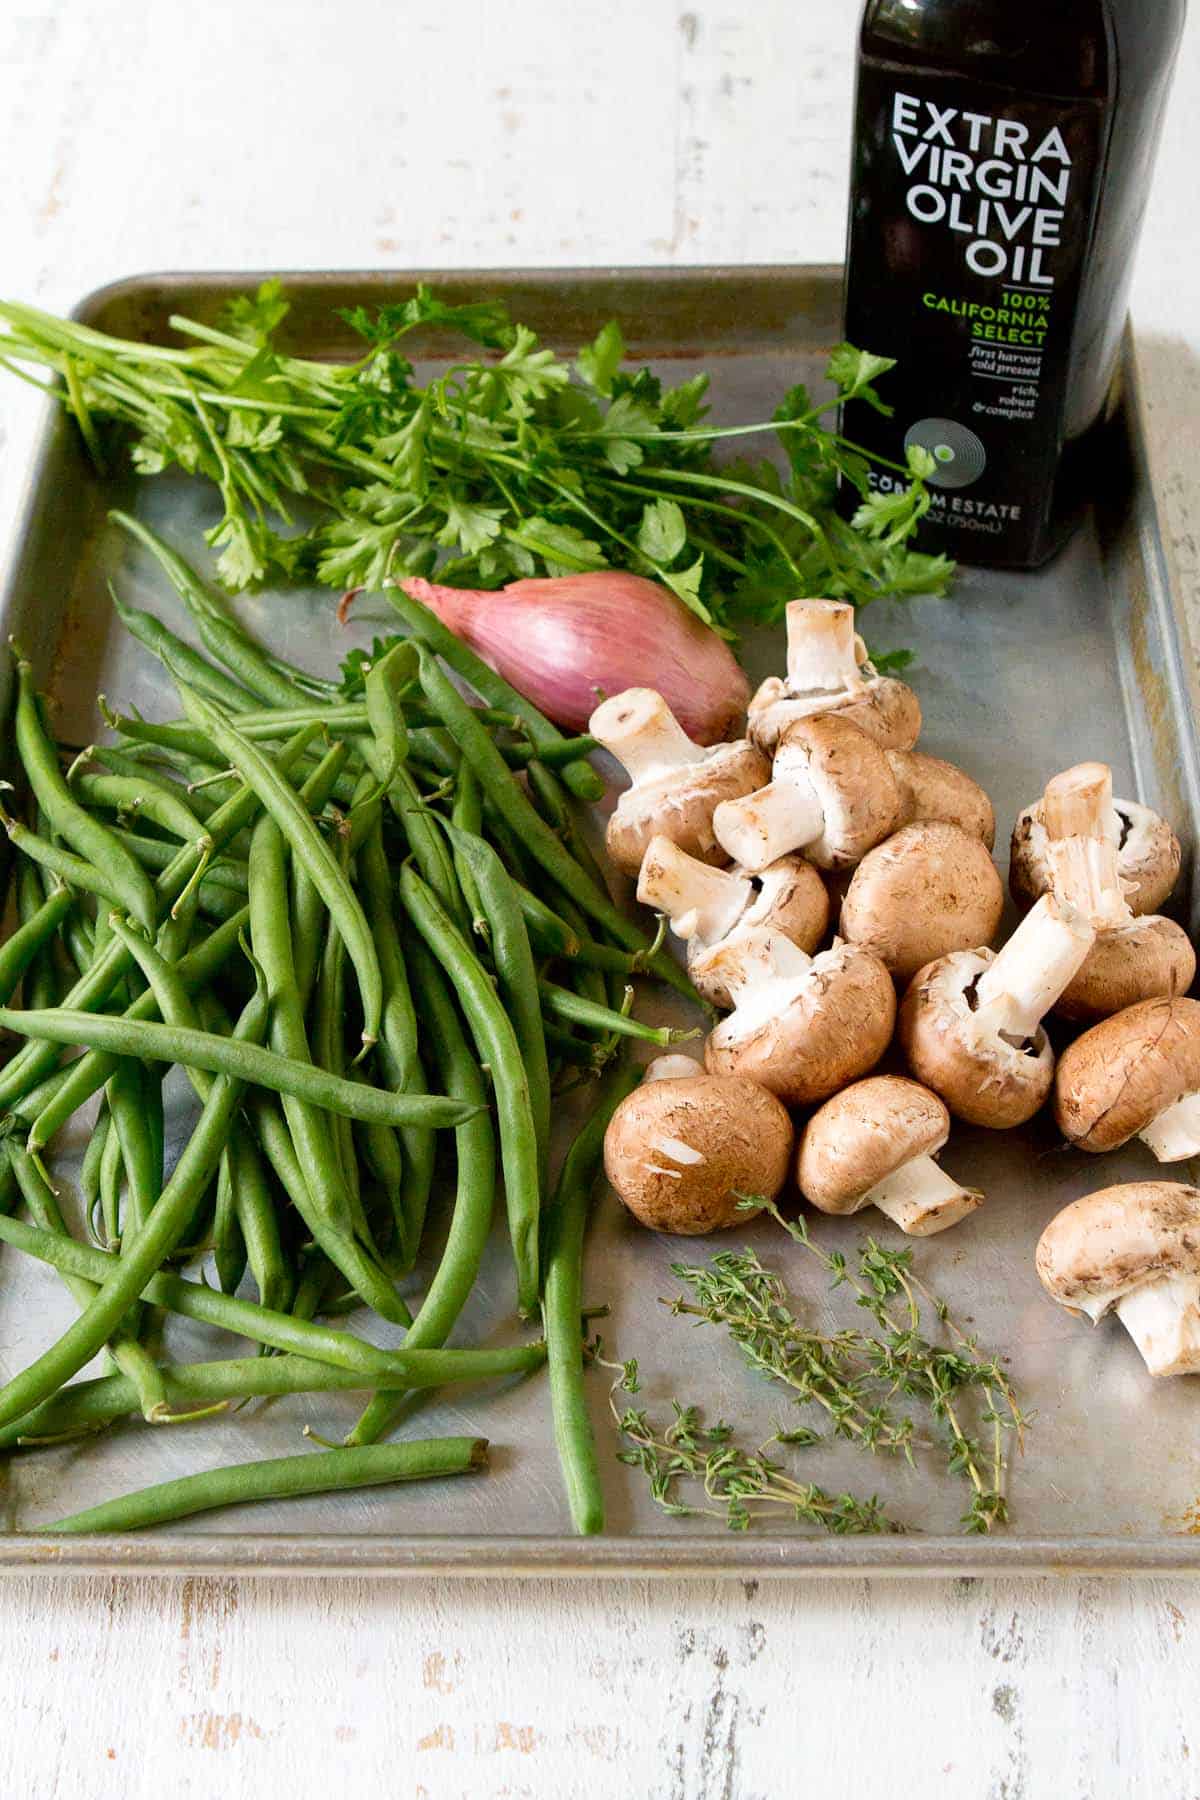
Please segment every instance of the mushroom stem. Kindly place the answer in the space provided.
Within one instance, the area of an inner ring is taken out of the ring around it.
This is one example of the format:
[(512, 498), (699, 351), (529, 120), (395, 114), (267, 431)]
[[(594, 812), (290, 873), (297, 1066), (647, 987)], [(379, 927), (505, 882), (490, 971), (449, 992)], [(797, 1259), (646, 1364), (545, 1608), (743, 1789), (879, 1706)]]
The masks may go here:
[(981, 1205), (983, 1197), (979, 1191), (964, 1189), (952, 1180), (929, 1155), (922, 1155), (906, 1163), (879, 1182), (862, 1197), (861, 1206), (873, 1205), (909, 1235), (926, 1236), (948, 1229)]
[(714, 810), (713, 831), (724, 851), (745, 868), (757, 872), (787, 854), (801, 849), (821, 838), (825, 828), (825, 814), (815, 786), (797, 770), (740, 799), (724, 801)]
[(1116, 1312), (1136, 1344), (1151, 1375), (1160, 1376), (1200, 1373), (1200, 1274), (1167, 1276), (1139, 1286), (1116, 1303)]
[(1107, 839), (1115, 845), (1119, 840), (1119, 825), (1113, 805), (1112, 775), (1109, 766), (1096, 762), (1084, 762), (1055, 776), (1046, 785), (1043, 796), (1043, 815), (1047, 835), (1051, 840), (1072, 837)]
[(731, 994), (740, 1024), (748, 1031), (789, 1004), (797, 988), (807, 980), (814, 960), (783, 934), (767, 927), (748, 927), (704, 952), (697, 967), (721, 979)]
[(860, 640), (855, 633), (855, 608), (845, 602), (822, 600), (801, 600), (789, 603), (786, 609), (787, 648), (786, 656), (787, 688), (794, 695), (839, 693), (860, 690), (866, 685), (859, 666)]
[(1047, 843), (1046, 852), (1054, 895), (1085, 917), (1097, 931), (1111, 930), (1130, 924), (1134, 916), (1126, 900), (1118, 869), (1118, 854), (1115, 840), (1091, 836), (1073, 835), (1059, 839), (1051, 838)]
[(643, 1076), (643, 1083), (667, 1080), (684, 1079), (705, 1074), (704, 1068), (697, 1061), (681, 1053), (675, 1052), (655, 1058), (646, 1066)]
[(1183, 1161), (1200, 1153), (1200, 1093), (1194, 1092), (1185, 1095), (1161, 1112), (1138, 1134), (1151, 1150), (1158, 1161), (1167, 1163)]
[(1094, 942), (1095, 932), (1086, 919), (1048, 893), (1042, 896), (978, 980), (976, 1017), (982, 1028), (1019, 1043), (1035, 1036), (1041, 1020), (1060, 997), (1082, 965)]
[(653, 839), (642, 862), (637, 889), (637, 900), (668, 916), (672, 931), (681, 938), (699, 937), (702, 942), (712, 942), (727, 935), (752, 901), (754, 890), (750, 879), (699, 862), (662, 835)]
[(633, 783), (649, 782), (676, 769), (705, 761), (707, 752), (687, 737), (663, 697), (653, 689), (633, 688), (602, 703), (591, 716), (588, 729), (595, 738), (623, 764)]

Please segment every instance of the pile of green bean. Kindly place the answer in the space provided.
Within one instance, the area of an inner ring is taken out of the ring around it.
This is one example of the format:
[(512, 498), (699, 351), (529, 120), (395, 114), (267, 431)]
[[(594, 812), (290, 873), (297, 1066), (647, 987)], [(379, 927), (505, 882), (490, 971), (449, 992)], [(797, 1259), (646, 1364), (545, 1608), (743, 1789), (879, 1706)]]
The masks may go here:
[[(620, 1053), (631, 1037), (665, 1046), (673, 1034), (632, 1017), (633, 977), (648, 971), (691, 993), (675, 963), (614, 905), (581, 829), (576, 802), (600, 796), (588, 739), (566, 739), (416, 602), (390, 593), (407, 636), (376, 658), (351, 696), (266, 652), (176, 553), (133, 520), (117, 515), (162, 564), (206, 655), (154, 617), (114, 601), (127, 628), (162, 662), (179, 692), (180, 717), (162, 724), (105, 709), (113, 741), (79, 751), (55, 743), (30, 665), (17, 652), (16, 749), (28, 792), (0, 814), (17, 853), (17, 926), (0, 949), (0, 1026), (22, 1041), (0, 1074), (0, 1240), (56, 1270), (80, 1311), (66, 1333), (0, 1390), (0, 1449), (57, 1441), (139, 1415), (151, 1425), (197, 1418), (256, 1396), (366, 1388), (371, 1396), (341, 1450), (224, 1469), (114, 1500), (53, 1530), (128, 1529), (234, 1501), (470, 1471), (486, 1460), (479, 1441), (447, 1438), (380, 1447), (420, 1389), (527, 1373), (548, 1362), (558, 1445), (576, 1527), (599, 1530), (603, 1511), (582, 1391), (581, 1261), (585, 1218), (607, 1119), (632, 1080)], [(476, 1282), (499, 1191), (506, 1209), (516, 1310), (544, 1321), (544, 1339), (504, 1349), (444, 1347)], [(168, 1311), (241, 1335), (258, 1355), (192, 1364), (171, 1363), (162, 1345)], [(550, 1192), (550, 1125), (555, 1093), (598, 1077), (591, 1117)], [(67, 1223), (53, 1173), (59, 1132), (99, 1095), (80, 1171), (80, 1218)], [(199, 1114), (174, 1167), (166, 1169), (162, 1080), (173, 1064), (187, 1072)], [(396, 1334), (389, 1350), (333, 1321), (369, 1308)], [(451, 1195), (445, 1235), (426, 1229), (440, 1183)], [(71, 1379), (103, 1348), (114, 1371), (88, 1382)], [(217, 1285), (179, 1271), (210, 1256)]]

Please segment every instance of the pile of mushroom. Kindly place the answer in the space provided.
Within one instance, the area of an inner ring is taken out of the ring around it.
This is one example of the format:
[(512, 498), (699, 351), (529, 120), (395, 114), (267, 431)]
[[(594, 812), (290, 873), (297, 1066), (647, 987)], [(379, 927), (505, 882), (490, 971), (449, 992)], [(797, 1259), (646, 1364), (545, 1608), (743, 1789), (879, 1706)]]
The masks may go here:
[[(872, 1206), (910, 1235), (931, 1235), (971, 1217), (984, 1198), (936, 1163), (956, 1120), (997, 1131), (1024, 1125), (1053, 1098), (1053, 1116), (1068, 1145), (1098, 1155), (1138, 1137), (1161, 1163), (1200, 1155), (1200, 1000), (1187, 999), (1197, 960), (1185, 930), (1159, 913), (1180, 871), (1180, 845), (1168, 823), (1143, 805), (1113, 798), (1110, 769), (1091, 761), (1054, 775), (1013, 831), (1009, 887), (1026, 915), (997, 951), (1004, 888), (991, 856), (996, 820), (987, 794), (964, 770), (915, 748), (922, 713), (911, 688), (872, 669), (845, 603), (797, 600), (787, 607), (787, 673), (764, 682), (750, 702), (747, 740), (706, 749), (689, 742), (657, 694), (637, 689), (605, 701), (592, 717), (592, 733), (624, 763), (632, 779), (609, 822), (609, 853), (684, 945), (688, 970), (703, 999), (725, 1012), (704, 1041), (704, 1069), (681, 1057), (660, 1058), (614, 1117), (606, 1147), (607, 1173), (631, 1213), (655, 1229), (692, 1234), (727, 1227), (746, 1214), (748, 1196), (781, 1196), (791, 1165), (798, 1194), (819, 1211), (844, 1216)], [(1052, 1297), (1095, 1318), (1116, 1309), (1154, 1373), (1200, 1372), (1200, 1191), (1150, 1180), (1079, 1199), (1046, 1229), (1037, 1268)], [(1057, 1056), (1045, 1025), (1050, 1017), (1082, 1031)]]

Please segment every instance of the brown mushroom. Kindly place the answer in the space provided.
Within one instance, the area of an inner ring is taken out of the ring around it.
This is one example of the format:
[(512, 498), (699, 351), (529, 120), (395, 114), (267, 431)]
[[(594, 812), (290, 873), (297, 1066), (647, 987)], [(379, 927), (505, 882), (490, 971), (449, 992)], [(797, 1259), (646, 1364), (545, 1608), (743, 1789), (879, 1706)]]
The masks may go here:
[(1002, 882), (983, 843), (955, 825), (937, 821), (904, 826), (863, 858), (849, 885), (841, 909), (840, 933), (848, 940), (871, 949), (900, 981), (906, 980), (926, 964), (953, 951), (986, 945), (998, 929), (1003, 908)]
[(749, 870), (762, 870), (788, 853), (803, 850), (807, 858), (826, 870), (851, 867), (894, 829), (900, 810), (900, 792), (884, 753), (874, 741), (839, 714), (829, 713), (789, 725), (777, 744), (770, 782), (745, 797), (722, 802), (713, 815), (713, 831), (726, 854)]
[(943, 1102), (928, 1089), (904, 1077), (885, 1075), (865, 1078), (835, 1095), (814, 1113), (802, 1133), (797, 1162), (797, 1182), (807, 1201), (828, 1214), (851, 1214), (873, 1204), (907, 1234), (929, 1236), (953, 1226), (982, 1204), (982, 1193), (959, 1186), (932, 1160), (950, 1136), (950, 1116)]
[(1055, 1081), (1055, 1118), (1065, 1138), (1080, 1149), (1098, 1154), (1114, 1149), (1137, 1135), (1161, 1162), (1177, 1162), (1200, 1153), (1200, 1000), (1167, 997), (1141, 1002), (1095, 1024), (1066, 1049), (1061, 1057)]
[(713, 1074), (746, 1074), (791, 1105), (815, 1105), (873, 1068), (889, 1046), (895, 1022), (895, 991), (883, 965), (869, 952), (841, 942), (812, 959), (779, 933), (751, 926), (704, 953), (700, 968), (724, 981), (735, 1001), (734, 1011), (711, 1031), (705, 1046), (706, 1065)]
[(772, 676), (762, 683), (748, 708), (750, 737), (766, 752), (773, 752), (785, 730), (797, 720), (836, 711), (856, 724), (882, 747), (908, 749), (916, 742), (921, 726), (921, 709), (914, 691), (896, 678), (878, 675), (867, 659), (864, 645), (856, 633), (854, 607), (844, 602), (828, 600), (797, 600), (786, 607), (787, 673), (783, 680)]
[(769, 766), (760, 752), (745, 740), (704, 749), (686, 736), (661, 696), (651, 689), (630, 689), (600, 704), (589, 721), (589, 732), (626, 767), (632, 784), (620, 797), (607, 827), (607, 850), (614, 864), (627, 875), (637, 876), (646, 847), (653, 836), (663, 835), (703, 861), (717, 863), (727, 860), (712, 834), (714, 808), (722, 801), (750, 793), (769, 779)]
[(699, 862), (664, 837), (653, 838), (643, 859), (637, 890), (638, 900), (668, 917), (673, 933), (686, 940), (690, 975), (703, 997), (724, 1008), (732, 1004), (728, 990), (718, 975), (706, 976), (702, 967), (703, 951), (747, 926), (766, 926), (779, 931), (807, 953), (814, 952), (826, 934), (831, 910), (827, 890), (815, 866), (798, 856), (786, 856), (754, 876), (740, 869), (720, 870)]
[(1045, 845), (1053, 892), (1090, 920), (1097, 932), (1095, 944), (1081, 968), (1058, 1002), (1055, 1011), (1064, 1018), (1092, 1023), (1149, 998), (1186, 993), (1196, 974), (1196, 956), (1186, 932), (1174, 921), (1160, 915), (1133, 916), (1118, 877), (1116, 845), (1104, 838), (1072, 836), (1048, 841)]
[(605, 1174), (625, 1206), (649, 1229), (695, 1236), (728, 1227), (748, 1217), (741, 1196), (776, 1197), (786, 1179), (793, 1148), (793, 1127), (784, 1106), (762, 1086), (740, 1075), (711, 1075), (685, 1056), (671, 1055), (652, 1062), (641, 1085), (621, 1102), (608, 1125), (604, 1146)]
[(1026, 917), (998, 955), (985, 948), (955, 952), (919, 970), (902, 1001), (899, 1014), (899, 1040), (912, 1073), (943, 1099), (953, 1114), (967, 1122), (995, 1129), (1011, 1128), (1033, 1117), (1047, 1097), (1054, 1077), (1054, 1055), (1040, 1023), (1086, 957), (1094, 935), (1088, 923), (1047, 894)]
[(1193, 1187), (1153, 1180), (1109, 1187), (1078, 1199), (1057, 1215), (1044, 1230), (1036, 1252), (1036, 1270), (1046, 1291), (1057, 1303), (1096, 1322), (1113, 1309), (1133, 1338), (1151, 1375), (1200, 1374), (1200, 1191)]
[(900, 789), (902, 806), (897, 828), (913, 823), (933, 821), (954, 824), (981, 841), (990, 852), (995, 842), (995, 814), (990, 800), (981, 786), (954, 764), (916, 750), (887, 750), (887, 758)]
[(1118, 873), (1131, 911), (1138, 916), (1157, 912), (1176, 884), (1181, 864), (1181, 845), (1168, 823), (1158, 814), (1133, 801), (1113, 798), (1111, 771), (1105, 764), (1082, 763), (1052, 778), (1041, 799), (1019, 813), (1011, 838), (1009, 883), (1014, 900), (1026, 907), (1051, 887), (1051, 872), (1046, 852), (1049, 837), (1087, 836), (1108, 838), (1117, 848)]

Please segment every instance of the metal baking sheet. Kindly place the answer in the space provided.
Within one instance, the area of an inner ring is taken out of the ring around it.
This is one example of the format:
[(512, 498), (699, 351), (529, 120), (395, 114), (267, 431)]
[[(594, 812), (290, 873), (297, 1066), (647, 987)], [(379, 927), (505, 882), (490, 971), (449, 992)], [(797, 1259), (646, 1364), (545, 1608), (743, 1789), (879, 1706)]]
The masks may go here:
[[(917, 1248), (921, 1271), (990, 1344), (1010, 1352), (1013, 1377), (1037, 1420), (1011, 1474), (1012, 1527), (985, 1540), (957, 1535), (963, 1492), (922, 1456), (913, 1472), (839, 1446), (795, 1453), (800, 1477), (881, 1494), (913, 1529), (904, 1537), (833, 1539), (787, 1526), (732, 1536), (714, 1519), (669, 1520), (651, 1504), (643, 1478), (616, 1463), (604, 1372), (592, 1374), (591, 1397), (608, 1497), (609, 1536), (573, 1538), (558, 1476), (545, 1381), (452, 1392), (414, 1411), (408, 1430), (483, 1433), (494, 1445), (488, 1477), (233, 1510), (133, 1538), (39, 1540), (36, 1524), (129, 1488), (220, 1463), (295, 1451), (304, 1422), (335, 1438), (356, 1416), (357, 1396), (294, 1397), (203, 1423), (154, 1429), (135, 1424), (90, 1441), (8, 1457), (0, 1471), (0, 1567), (416, 1572), (998, 1572), (1005, 1569), (1200, 1570), (1200, 1381), (1151, 1382), (1118, 1324), (1090, 1330), (1044, 1298), (1032, 1269), (1036, 1236), (1059, 1207), (1092, 1188), (1154, 1172), (1149, 1152), (1137, 1148), (1100, 1160), (1062, 1151), (1046, 1118), (1016, 1135), (956, 1129), (944, 1161), (989, 1197), (980, 1214)], [(1194, 854), (1200, 813), (1190, 649), (1170, 591), (1142, 444), (1133, 346), (1125, 344), (1123, 404), (1112, 429), (1127, 474), (1056, 563), (1034, 575), (963, 573), (950, 600), (875, 610), (866, 627), (877, 646), (914, 645), (927, 750), (957, 760), (988, 787), (1001, 822), (1000, 862), (1013, 816), (1053, 771), (1088, 756), (1113, 763), (1117, 792), (1161, 808), (1182, 832), (1188, 855), (1176, 905), (1194, 933), (1200, 925)], [(72, 425), (50, 415), (29, 478), (22, 535), (4, 576), (4, 628), (25, 643), (57, 700), (60, 736), (85, 743), (96, 732), (98, 691), (160, 717), (174, 710), (154, 664), (115, 624), (104, 591), (110, 577), (135, 604), (172, 613), (161, 579), (105, 522), (108, 505), (126, 503), (191, 553), (214, 515), (211, 493), (181, 478), (99, 480), (85, 461)], [(839, 335), (839, 271), (782, 268), (640, 271), (424, 273), (452, 297), (498, 294), (552, 343), (567, 350), (619, 315), (633, 351), (675, 377), (710, 368), (715, 416), (729, 422), (768, 417), (780, 392), (799, 378), (817, 383), (824, 353)], [(788, 1418), (788, 1400), (748, 1369), (722, 1335), (671, 1317), (658, 1300), (678, 1290), (668, 1264), (715, 1250), (717, 1241), (664, 1240), (633, 1226), (610, 1194), (600, 1196), (587, 1255), (586, 1298), (612, 1307), (602, 1330), (611, 1356), (640, 1358), (646, 1405), (662, 1413), (673, 1395), (733, 1421), (755, 1443)], [(294, 659), (323, 671), (388, 621), (385, 605), (359, 607), (349, 633), (336, 625), (329, 591), (261, 595), (242, 603), (248, 625)], [(164, 338), (174, 309), (210, 320), (253, 276), (137, 277), (88, 298), (80, 316), (116, 333)], [(68, 1322), (70, 1308), (51, 1273), (4, 1250), (0, 1278), (0, 1372), (11, 1375)], [(292, 341), (306, 355), (342, 353), (335, 307), (386, 300), (410, 288), (415, 274), (294, 275)], [(751, 1243), (781, 1271), (813, 1320), (846, 1320), (845, 1302), (830, 1305), (818, 1268), (771, 1225), (758, 1223), (720, 1240)], [(515, 1334), (508, 1256), (499, 1237), (456, 1337), (463, 1342), (500, 1342)], [(229, 1354), (216, 1335), (173, 1320), (168, 1343), (179, 1355)], [(742, 646), (754, 679), (780, 666), (780, 634), (762, 634)], [(80, 1120), (56, 1150), (66, 1196), (89, 1124)], [(864, 1235), (863, 1221), (818, 1221), (822, 1241), (850, 1250)], [(667, 1002), (648, 994), (646, 1015), (666, 1017)]]

